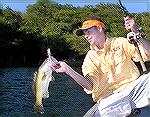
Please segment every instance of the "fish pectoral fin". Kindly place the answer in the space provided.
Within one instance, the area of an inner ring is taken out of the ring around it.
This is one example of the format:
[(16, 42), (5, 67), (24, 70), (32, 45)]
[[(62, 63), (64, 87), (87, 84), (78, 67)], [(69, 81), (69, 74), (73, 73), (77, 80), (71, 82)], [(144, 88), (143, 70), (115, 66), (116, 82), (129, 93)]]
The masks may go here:
[(43, 93), (43, 98), (45, 99), (49, 97), (49, 93), (50, 92), (46, 91)]
[(39, 114), (44, 114), (44, 108), (42, 104), (40, 105), (35, 104), (34, 107), (34, 112), (41, 113)]

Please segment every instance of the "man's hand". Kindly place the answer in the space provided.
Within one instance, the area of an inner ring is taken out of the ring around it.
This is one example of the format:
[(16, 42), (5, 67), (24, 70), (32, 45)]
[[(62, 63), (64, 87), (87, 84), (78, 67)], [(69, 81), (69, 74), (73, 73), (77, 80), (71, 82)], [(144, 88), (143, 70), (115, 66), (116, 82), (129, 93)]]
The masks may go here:
[(66, 73), (67, 71), (67, 67), (68, 65), (64, 62), (60, 61), (59, 64), (56, 64), (52, 66), (53, 70), (57, 72), (62, 72)]
[(133, 32), (138, 33), (137, 30), (137, 28), (134, 18), (132, 18), (128, 16), (126, 17), (124, 17), (125, 24), (124, 22), (125, 27), (127, 30), (131, 30)]

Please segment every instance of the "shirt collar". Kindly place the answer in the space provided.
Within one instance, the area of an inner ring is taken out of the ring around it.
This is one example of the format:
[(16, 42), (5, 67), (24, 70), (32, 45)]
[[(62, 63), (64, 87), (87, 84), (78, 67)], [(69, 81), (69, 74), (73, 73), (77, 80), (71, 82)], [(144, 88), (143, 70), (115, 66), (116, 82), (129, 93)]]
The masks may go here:
[(107, 38), (105, 43), (104, 44), (104, 48), (103, 49), (99, 49), (95, 46), (90, 45), (90, 49), (98, 52), (102, 52), (105, 53), (109, 51), (110, 50), (110, 46), (111, 42), (110, 44), (111, 40), (108, 38)]

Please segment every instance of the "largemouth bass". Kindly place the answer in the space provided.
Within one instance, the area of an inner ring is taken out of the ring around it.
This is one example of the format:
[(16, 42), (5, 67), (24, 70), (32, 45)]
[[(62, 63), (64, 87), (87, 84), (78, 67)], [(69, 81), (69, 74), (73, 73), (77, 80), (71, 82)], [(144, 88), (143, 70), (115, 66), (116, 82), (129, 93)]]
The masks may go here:
[(49, 97), (49, 93), (48, 89), (50, 81), (53, 81), (55, 79), (52, 75), (52, 70), (51, 66), (57, 64), (59, 64), (57, 60), (53, 57), (49, 55), (51, 53), (48, 53), (49, 56), (48, 57), (42, 64), (39, 68), (38, 71), (34, 73), (34, 78), (33, 89), (35, 96), (34, 112), (37, 112), (43, 114), (44, 112), (44, 108), (42, 102), (43, 97), (45, 99)]

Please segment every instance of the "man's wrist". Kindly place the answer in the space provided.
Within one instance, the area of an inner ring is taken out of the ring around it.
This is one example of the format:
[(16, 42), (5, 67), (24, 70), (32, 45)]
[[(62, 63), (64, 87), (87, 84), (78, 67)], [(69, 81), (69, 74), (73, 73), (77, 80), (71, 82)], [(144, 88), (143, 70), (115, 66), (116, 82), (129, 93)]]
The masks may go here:
[(137, 26), (133, 26), (135, 27), (132, 29), (132, 33), (133, 32), (136, 34), (140, 33), (139, 32), (139, 30)]

